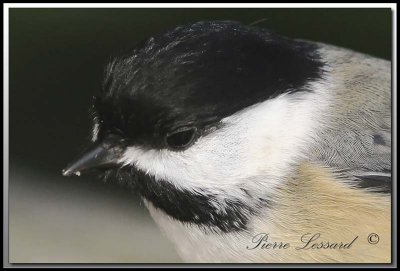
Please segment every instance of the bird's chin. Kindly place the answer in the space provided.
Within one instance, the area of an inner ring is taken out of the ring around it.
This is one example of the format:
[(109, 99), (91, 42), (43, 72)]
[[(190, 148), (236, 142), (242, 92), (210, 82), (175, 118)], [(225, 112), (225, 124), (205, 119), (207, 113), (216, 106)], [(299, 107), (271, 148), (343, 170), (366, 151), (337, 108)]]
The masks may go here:
[[(105, 180), (116, 181), (120, 184), (131, 189), (140, 196), (150, 202), (156, 208), (162, 211), (180, 222), (194, 224), (207, 231), (229, 232), (246, 230), (250, 216), (257, 214), (259, 210), (269, 204), (268, 200), (262, 199), (252, 200), (226, 197), (226, 198), (217, 197), (213, 192), (204, 189), (192, 190), (178, 188), (170, 182), (162, 179), (155, 179), (154, 177), (139, 170), (134, 167), (125, 166), (121, 168), (104, 170), (102, 176)], [(222, 195), (229, 195), (229, 191), (225, 191)]]

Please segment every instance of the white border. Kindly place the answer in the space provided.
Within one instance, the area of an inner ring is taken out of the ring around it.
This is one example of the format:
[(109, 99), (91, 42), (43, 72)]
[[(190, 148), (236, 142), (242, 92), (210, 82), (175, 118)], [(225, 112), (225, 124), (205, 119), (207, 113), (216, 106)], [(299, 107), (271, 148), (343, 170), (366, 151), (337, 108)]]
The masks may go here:
[(396, 9), (396, 3), (363, 3), (365, 4), (355, 3), (342, 4), (336, 3), (263, 3), (228, 3), (230, 4), (222, 3), (118, 3), (114, 4), (108, 3), (98, 3), (94, 4), (88, 3), (79, 3), (75, 4), (65, 3), (24, 3), (6, 3), (3, 5), (7, 8), (81, 8), (157, 8), (230, 8), (389, 8)]
[[(392, 92), (393, 112), (392, 141), (393, 159), (392, 163), (393, 171), (393, 185), (394, 191), (397, 191), (397, 140), (397, 44), (397, 3), (369, 3), (365, 4), (353, 3), (337, 4), (339, 3), (273, 3), (269, 4), (261, 3), (251, 3), (247, 4), (241, 3), (230, 4), (216, 3), (207, 3), (203, 4), (195, 3), (142, 3), (138, 4), (128, 3), (120, 3), (116, 4), (106, 3), (99, 3), (95, 4), (87, 3), (76, 3), (72, 4), (68, 3), (4, 3), (3, 8), (3, 107), (3, 194), (3, 267), (12, 267), (8, 261), (8, 214), (9, 146), (9, 43), (9, 8), (391, 8), (393, 13), (392, 28), (393, 49), (392, 52)], [(56, 267), (79, 267), (136, 266), (138, 265), (127, 265), (91, 264), (90, 265), (68, 264), (25, 264), (24, 267), (47, 267), (51, 266)], [(392, 195), (393, 223), (392, 229), (397, 230), (397, 198)], [(393, 254), (392, 265), (397, 266), (397, 232), (392, 232), (392, 240), (394, 240), (392, 255)], [(331, 267), (337, 265), (323, 264), (303, 264), (299, 267)], [(280, 265), (271, 264), (267, 267), (288, 267), (286, 266), (296, 267), (295, 265), (279, 264)], [(342, 267), (356, 267), (357, 265), (339, 265)], [(368, 267), (382, 267), (382, 265), (371, 265)], [(229, 266), (235, 267), (235, 265), (224, 265)], [(151, 263), (145, 266), (150, 267)]]
[(3, 267), (7, 263), (8, 265), (8, 254), (9, 250), (8, 229), (9, 222), (8, 207), (9, 175), (9, 68), (9, 41), (8, 43), (9, 35), (9, 28), (8, 24), (9, 12), (8, 8), (3, 8), (3, 48), (4, 52), (3, 59), (3, 123)]

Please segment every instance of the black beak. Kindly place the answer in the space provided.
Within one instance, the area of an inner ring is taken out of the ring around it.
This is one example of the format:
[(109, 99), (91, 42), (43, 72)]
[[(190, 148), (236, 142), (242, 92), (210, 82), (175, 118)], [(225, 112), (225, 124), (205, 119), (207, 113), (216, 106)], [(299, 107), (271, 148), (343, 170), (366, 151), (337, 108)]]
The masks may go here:
[(103, 141), (97, 143), (88, 150), (77, 159), (68, 165), (62, 172), (63, 176), (68, 176), (75, 175), (80, 176), (81, 173), (100, 168), (108, 168), (117, 166), (118, 161), (121, 157), (123, 153), (124, 147), (121, 147), (120, 138), (114, 136), (110, 136)]

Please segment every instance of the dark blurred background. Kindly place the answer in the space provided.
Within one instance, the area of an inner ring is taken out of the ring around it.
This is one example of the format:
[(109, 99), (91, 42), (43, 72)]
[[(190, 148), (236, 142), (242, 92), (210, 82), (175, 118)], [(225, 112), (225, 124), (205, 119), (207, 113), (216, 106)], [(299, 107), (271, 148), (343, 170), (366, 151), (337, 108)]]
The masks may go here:
[(138, 198), (132, 193), (112, 183), (103, 183), (93, 176), (63, 178), (61, 174), (62, 168), (81, 151), (90, 134), (90, 121), (88, 111), (91, 98), (100, 89), (104, 67), (110, 58), (153, 34), (181, 24), (203, 20), (236, 20), (246, 24), (265, 19), (257, 25), (283, 35), (333, 44), (387, 59), (391, 59), (391, 11), (387, 9), (66, 9), (12, 8), (9, 15), (10, 81), (9, 95), (10, 107), (9, 121), (10, 131), (10, 262), (180, 262), (169, 242), (156, 227)]

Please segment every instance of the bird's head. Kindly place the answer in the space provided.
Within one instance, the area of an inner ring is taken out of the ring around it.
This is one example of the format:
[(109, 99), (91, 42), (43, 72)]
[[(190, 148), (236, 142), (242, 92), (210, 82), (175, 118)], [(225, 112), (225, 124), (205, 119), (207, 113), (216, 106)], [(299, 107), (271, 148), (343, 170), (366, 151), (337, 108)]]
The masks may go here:
[(229, 21), (211, 21), (181, 26), (150, 38), (128, 53), (114, 59), (107, 67), (103, 91), (94, 99), (93, 110), (94, 114), (93, 141), (94, 147), (64, 170), (64, 175), (79, 174), (93, 168), (115, 173), (115, 177), (135, 188), (142, 197), (177, 220), (207, 228), (225, 232), (245, 229), (250, 216), (271, 203), (274, 191), (290, 168), (307, 139), (314, 131), (315, 122), (313, 116), (316, 105), (312, 97), (310, 84), (320, 79), (322, 64), (314, 45), (277, 36), (267, 31)]

